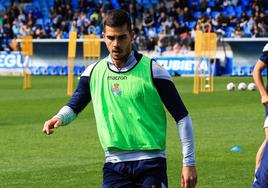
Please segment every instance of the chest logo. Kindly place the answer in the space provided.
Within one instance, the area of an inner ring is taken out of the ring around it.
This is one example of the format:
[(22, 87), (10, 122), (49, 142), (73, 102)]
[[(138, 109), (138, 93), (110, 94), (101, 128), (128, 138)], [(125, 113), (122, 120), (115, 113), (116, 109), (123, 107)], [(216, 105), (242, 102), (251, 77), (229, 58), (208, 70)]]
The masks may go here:
[(116, 95), (120, 95), (121, 93), (121, 91), (118, 83), (114, 83), (112, 86), (112, 92)]

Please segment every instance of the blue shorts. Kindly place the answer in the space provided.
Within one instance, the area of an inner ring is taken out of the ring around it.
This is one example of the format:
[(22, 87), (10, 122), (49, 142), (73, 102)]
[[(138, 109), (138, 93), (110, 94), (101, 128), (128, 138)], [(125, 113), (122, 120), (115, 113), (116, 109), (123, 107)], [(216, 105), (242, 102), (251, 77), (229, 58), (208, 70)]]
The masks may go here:
[(267, 188), (268, 186), (268, 144), (266, 143), (263, 153), (262, 159), (261, 160), (260, 165), (257, 170), (255, 174), (255, 180), (252, 186), (252, 188)]
[(265, 105), (265, 117), (267, 117), (268, 115), (268, 105)]
[(166, 168), (166, 159), (161, 157), (157, 158), (135, 161), (131, 161), (115, 163), (105, 163), (103, 169), (103, 183), (102, 188), (135, 188), (139, 187), (146, 188), (164, 188), (168, 187)]

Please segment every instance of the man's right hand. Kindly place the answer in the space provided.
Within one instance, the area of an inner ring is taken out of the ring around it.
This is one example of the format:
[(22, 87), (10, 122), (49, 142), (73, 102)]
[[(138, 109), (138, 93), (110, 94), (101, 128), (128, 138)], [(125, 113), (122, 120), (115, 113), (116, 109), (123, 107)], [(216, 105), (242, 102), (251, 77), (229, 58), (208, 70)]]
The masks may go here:
[(49, 120), (44, 123), (43, 130), (42, 130), (45, 134), (49, 135), (53, 133), (53, 130), (52, 129), (56, 128), (60, 126), (61, 126), (62, 122), (59, 118), (53, 117), (55, 118), (53, 118)]
[(267, 105), (268, 105), (268, 95), (263, 95), (261, 98), (261, 100), (262, 104)]

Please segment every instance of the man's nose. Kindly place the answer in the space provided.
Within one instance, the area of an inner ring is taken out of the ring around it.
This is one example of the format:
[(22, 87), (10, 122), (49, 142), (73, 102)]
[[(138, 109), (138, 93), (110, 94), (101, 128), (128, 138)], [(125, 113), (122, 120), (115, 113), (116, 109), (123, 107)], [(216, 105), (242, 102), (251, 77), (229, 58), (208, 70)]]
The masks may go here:
[(118, 39), (114, 39), (113, 44), (113, 46), (118, 47), (120, 46), (120, 43)]

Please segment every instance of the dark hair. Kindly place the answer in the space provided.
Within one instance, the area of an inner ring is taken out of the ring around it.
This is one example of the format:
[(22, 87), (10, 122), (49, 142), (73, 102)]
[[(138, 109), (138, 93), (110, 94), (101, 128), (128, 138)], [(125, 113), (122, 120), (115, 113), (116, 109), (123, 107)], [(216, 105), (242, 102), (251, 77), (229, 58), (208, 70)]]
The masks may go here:
[(125, 11), (121, 9), (114, 9), (109, 11), (104, 22), (104, 30), (105, 32), (105, 27), (106, 25), (110, 27), (118, 27), (122, 26), (126, 24), (129, 31), (132, 31), (131, 26), (131, 20), (129, 14)]

